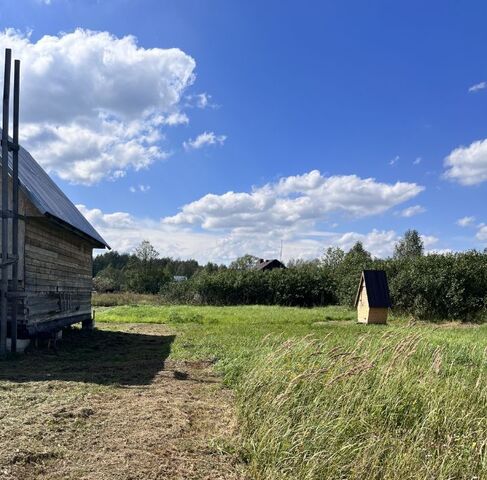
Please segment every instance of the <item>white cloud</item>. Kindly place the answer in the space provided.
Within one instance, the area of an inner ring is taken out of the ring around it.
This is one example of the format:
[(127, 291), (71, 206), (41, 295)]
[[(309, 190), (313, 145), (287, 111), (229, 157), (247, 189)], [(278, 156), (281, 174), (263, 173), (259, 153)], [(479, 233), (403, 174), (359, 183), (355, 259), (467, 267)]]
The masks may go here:
[(188, 116), (184, 113), (180, 112), (173, 112), (167, 116), (163, 119), (163, 123), (166, 125), (173, 126), (184, 124), (188, 124), (189, 120)]
[(466, 216), (457, 220), (457, 225), (463, 227), (472, 226), (475, 221), (475, 217), (473, 216)]
[(211, 101), (212, 96), (204, 91), (203, 93), (197, 94), (187, 95), (186, 98), (188, 107), (194, 107), (202, 109), (209, 108), (217, 108), (218, 106)]
[(394, 158), (389, 161), (389, 165), (392, 166), (394, 166), (399, 160), (400, 158), (397, 154)]
[(439, 248), (437, 249), (433, 249), (426, 251), (427, 256), (428, 255), (431, 254), (444, 255), (449, 254), (453, 252), (453, 250), (449, 248)]
[(283, 234), (277, 237), (275, 232), (264, 231), (259, 234), (235, 231), (229, 232), (201, 232), (179, 226), (171, 226), (162, 221), (135, 217), (125, 212), (105, 213), (98, 209), (89, 209), (83, 205), (76, 205), (79, 209), (114, 249), (123, 252), (131, 252), (144, 239), (149, 240), (163, 256), (186, 258), (194, 258), (203, 263), (210, 261), (220, 263), (228, 263), (245, 253), (249, 253), (268, 258), (273, 258), (279, 255), (281, 240), (283, 240), (283, 259), (287, 261), (292, 258), (310, 259), (319, 257), (328, 246), (338, 246), (346, 250), (352, 247), (355, 242), (360, 241), (375, 256), (383, 257), (391, 255), (395, 244), (399, 237), (393, 230), (381, 231), (374, 229), (367, 233), (348, 232), (344, 233), (317, 231)]
[(463, 185), (469, 186), (481, 183), (487, 179), (487, 139), (474, 142), (466, 148), (462, 146), (455, 149), (445, 158), (444, 165), (446, 169), (444, 173), (444, 177), (450, 180), (455, 181)]
[(418, 157), (413, 161), (413, 165), (419, 165), (421, 163), (422, 159), (422, 157)]
[(194, 80), (195, 60), (179, 49), (141, 48), (133, 36), (118, 38), (106, 32), (95, 32), (79, 29), (74, 32), (42, 37), (34, 43), (29, 35), (10, 29), (0, 33), (0, 49), (11, 46), (14, 57), (22, 60), (22, 93), (21, 97), (22, 141), (44, 167), (69, 182), (89, 184), (122, 176), (130, 169), (139, 170), (169, 155), (160, 147), (164, 137), (162, 127), (188, 123), (188, 117), (180, 111), (184, 91)]
[(475, 93), (476, 92), (484, 89), (487, 88), (487, 82), (483, 81), (481, 82), (476, 84), (470, 87), (469, 87), (468, 91), (471, 93)]
[(421, 235), (421, 238), (423, 242), (426, 252), (439, 251), (437, 250), (432, 250), (431, 247), (436, 244), (439, 240), (438, 238), (432, 235)]
[(182, 207), (181, 212), (164, 220), (166, 224), (200, 226), (205, 229), (235, 229), (241, 231), (259, 232), (272, 230), (307, 229), (319, 222), (327, 219), (332, 214), (345, 214), (352, 217), (363, 217), (382, 213), (418, 195), (424, 188), (414, 183), (397, 182), (393, 184), (380, 183), (371, 178), (363, 179), (354, 175), (325, 177), (315, 170), (305, 174), (283, 178), (277, 182), (253, 189), (250, 193), (230, 191), (221, 195), (209, 194)]
[(415, 206), (408, 207), (402, 210), (399, 214), (401, 216), (407, 218), (409, 218), (419, 214), (423, 213), (427, 210), (426, 209), (420, 205), (413, 205)]
[(183, 228), (175, 228), (164, 224), (160, 221), (146, 218), (137, 218), (126, 212), (105, 213), (98, 209), (90, 209), (83, 205), (77, 205), (77, 207), (93, 226), (101, 233), (112, 248), (119, 251), (130, 252), (144, 239), (149, 240), (163, 256), (168, 256), (186, 258), (197, 258), (205, 262), (209, 257), (205, 250), (200, 247), (205, 244), (208, 250), (213, 250), (216, 246), (217, 238), (212, 234), (193, 232)]
[[(82, 205), (78, 207), (87, 218), (100, 232), (113, 248), (124, 251), (132, 250), (143, 239), (149, 239), (163, 255), (197, 258), (200, 262), (213, 261), (226, 264), (246, 252), (268, 258), (277, 257), (283, 241), (283, 258), (317, 258), (329, 246), (339, 246), (347, 250), (357, 241), (362, 241), (367, 249), (375, 256), (387, 256), (391, 254), (399, 236), (392, 230), (382, 231), (374, 229), (366, 233), (354, 232), (340, 232), (321, 230), (319, 225), (328, 216), (334, 214), (359, 217), (383, 213), (389, 209), (418, 195), (424, 188), (415, 184), (399, 182), (392, 184), (379, 183), (373, 179), (362, 179), (354, 175), (326, 177), (316, 170), (302, 175), (285, 177), (274, 183), (270, 183), (246, 193), (228, 192), (222, 195), (207, 195), (183, 207), (179, 214), (157, 220), (137, 218), (124, 212), (107, 214), (98, 209), (89, 209)], [(423, 237), (425, 244), (429, 246), (438, 240), (434, 237)]]
[(480, 225), (476, 235), (476, 239), (482, 242), (487, 242), (487, 225), (482, 224)]
[(212, 145), (223, 145), (227, 137), (224, 135), (217, 135), (213, 132), (203, 132), (194, 139), (190, 139), (187, 141), (183, 142), (183, 147), (187, 150), (199, 149), (205, 146)]
[(140, 192), (144, 193), (148, 192), (151, 188), (150, 185), (144, 185), (140, 184), (137, 186), (130, 186), (129, 189), (132, 193)]

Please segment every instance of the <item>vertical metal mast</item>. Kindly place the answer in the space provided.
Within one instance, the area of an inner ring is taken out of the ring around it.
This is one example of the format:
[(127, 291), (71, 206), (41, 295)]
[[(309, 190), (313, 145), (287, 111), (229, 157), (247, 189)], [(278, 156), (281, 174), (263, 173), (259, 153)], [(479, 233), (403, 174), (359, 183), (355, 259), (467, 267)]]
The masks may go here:
[(3, 99), (2, 141), (2, 196), (1, 206), (2, 216), (2, 233), (1, 231), (2, 247), (1, 280), (0, 297), (0, 355), (5, 356), (7, 352), (7, 302), (8, 280), (8, 180), (8, 164), (9, 142), (8, 138), (9, 116), (9, 101), (10, 87), (11, 65), (11, 49), (5, 49), (5, 56), (4, 86)]
[(19, 143), (19, 108), (20, 86), (20, 60), (14, 60), (14, 87), (13, 110), (13, 143), (12, 194), (12, 255), (13, 259), (12, 268), (12, 280), (11, 325), (11, 352), (16, 354), (17, 340), (17, 313), (18, 299), (16, 295), (18, 288), (18, 234), (19, 192), (18, 169)]

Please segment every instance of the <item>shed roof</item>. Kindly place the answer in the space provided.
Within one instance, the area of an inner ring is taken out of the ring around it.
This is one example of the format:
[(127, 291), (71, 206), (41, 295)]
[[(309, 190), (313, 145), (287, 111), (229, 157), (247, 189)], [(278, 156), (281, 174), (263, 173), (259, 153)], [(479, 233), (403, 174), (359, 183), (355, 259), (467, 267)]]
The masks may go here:
[(355, 306), (357, 306), (360, 294), (360, 292), (363, 282), (365, 283), (369, 307), (376, 308), (389, 308), (391, 305), (386, 272), (382, 270), (364, 270), (362, 273), (361, 279), (357, 293), (355, 302)]
[[(43, 169), (26, 149), (21, 146), (19, 152), (19, 179), (20, 187), (29, 199), (42, 214), (48, 217), (52, 217), (69, 226), (94, 240), (97, 246), (110, 248), (107, 243)], [(12, 154), (10, 151), (9, 156), (9, 169), (12, 170)]]
[(273, 259), (269, 260), (265, 260), (260, 262), (255, 265), (255, 269), (257, 270), (261, 270), (277, 268), (285, 268), (285, 266), (283, 263), (276, 259)]

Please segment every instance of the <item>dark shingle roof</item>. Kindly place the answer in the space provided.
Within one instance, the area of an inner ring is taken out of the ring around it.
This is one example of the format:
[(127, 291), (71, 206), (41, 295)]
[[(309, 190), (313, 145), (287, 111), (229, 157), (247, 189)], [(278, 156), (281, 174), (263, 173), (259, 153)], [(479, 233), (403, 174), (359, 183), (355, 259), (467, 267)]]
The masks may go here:
[(261, 270), (279, 268), (285, 268), (285, 266), (283, 263), (276, 259), (270, 259), (272, 260), (267, 260), (257, 263), (255, 267), (256, 270)]
[(365, 281), (368, 301), (369, 306), (373, 308), (389, 308), (391, 304), (387, 279), (385, 271), (381, 270), (364, 270), (362, 273), (362, 277), (357, 294), (355, 302), (356, 307), (359, 298), (360, 288), (362, 285), (362, 281)]
[[(75, 206), (34, 159), (27, 150), (20, 146), (19, 155), (19, 179), (20, 187), (35, 206), (43, 215), (54, 218), (82, 233), (94, 240), (100, 247), (106, 247), (110, 248), (106, 242)], [(9, 157), (9, 168), (12, 169), (12, 155), (10, 152)]]

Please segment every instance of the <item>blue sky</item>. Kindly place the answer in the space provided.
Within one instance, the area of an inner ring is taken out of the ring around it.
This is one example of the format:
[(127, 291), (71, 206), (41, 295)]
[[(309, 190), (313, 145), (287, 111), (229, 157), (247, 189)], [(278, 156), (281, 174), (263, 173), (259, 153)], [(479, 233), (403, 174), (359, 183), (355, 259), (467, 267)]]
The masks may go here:
[(377, 256), (389, 255), (396, 238), (409, 228), (419, 229), (429, 250), (458, 250), (487, 247), (487, 220), (482, 204), (487, 192), (487, 125), (487, 62), (485, 58), (487, 5), (483, 2), (298, 1), (143, 1), (20, 0), (0, 2), (1, 47), (10, 46), (23, 62), (23, 142), (115, 249), (129, 250), (146, 237), (165, 255), (226, 262), (243, 253), (276, 257), (282, 239), (284, 257), (313, 257), (330, 245), (348, 246), (360, 239)]

